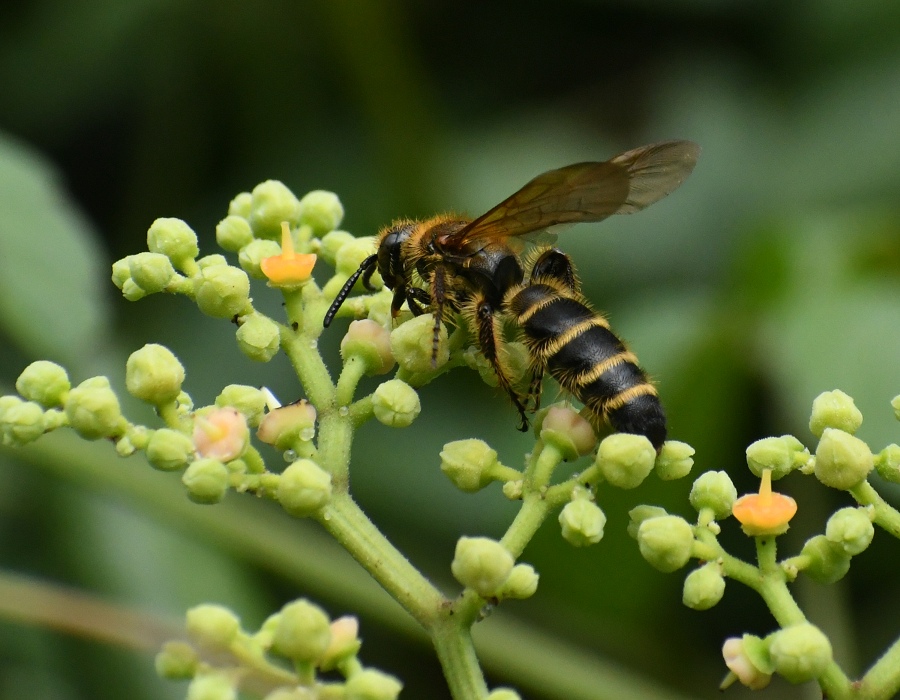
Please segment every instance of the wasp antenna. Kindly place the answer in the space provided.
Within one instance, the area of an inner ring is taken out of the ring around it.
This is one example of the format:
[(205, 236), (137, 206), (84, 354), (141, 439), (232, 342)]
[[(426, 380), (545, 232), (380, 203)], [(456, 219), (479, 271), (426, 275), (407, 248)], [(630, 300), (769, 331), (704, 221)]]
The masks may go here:
[(333, 302), (326, 313), (323, 320), (323, 327), (328, 328), (333, 319), (361, 275), (365, 273), (370, 277), (374, 270), (377, 260), (377, 254), (372, 254), (363, 260), (359, 267), (348, 279), (336, 296)]

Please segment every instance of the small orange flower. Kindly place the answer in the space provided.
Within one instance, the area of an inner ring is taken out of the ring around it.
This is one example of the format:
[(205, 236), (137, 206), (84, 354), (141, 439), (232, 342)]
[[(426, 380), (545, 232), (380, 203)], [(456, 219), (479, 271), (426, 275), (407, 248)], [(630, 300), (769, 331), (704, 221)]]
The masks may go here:
[(231, 407), (224, 407), (214, 409), (204, 413), (198, 413), (194, 419), (193, 442), (198, 456), (202, 458), (214, 458), (226, 463), (241, 456), (249, 445), (249, 432), (246, 420), (243, 414)]
[(260, 268), (269, 280), (272, 286), (281, 287), (292, 287), (301, 285), (307, 282), (311, 277), (312, 270), (317, 258), (316, 254), (302, 254), (294, 252), (293, 241), (288, 222), (282, 222), (282, 252), (278, 255), (265, 258), (260, 261)]
[(732, 509), (732, 513), (738, 521), (742, 523), (742, 528), (747, 535), (755, 536), (776, 535), (784, 533), (788, 528), (788, 524), (797, 511), (797, 503), (793, 498), (772, 491), (771, 478), (771, 469), (763, 470), (759, 493), (742, 496), (734, 502)]

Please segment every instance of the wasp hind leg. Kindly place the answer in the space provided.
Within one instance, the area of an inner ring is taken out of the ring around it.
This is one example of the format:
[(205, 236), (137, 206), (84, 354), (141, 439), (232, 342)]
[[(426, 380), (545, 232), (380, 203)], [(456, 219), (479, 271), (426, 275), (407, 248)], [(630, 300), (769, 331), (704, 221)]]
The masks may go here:
[(500, 387), (504, 390), (511, 400), (519, 413), (520, 419), (519, 429), (524, 432), (528, 429), (528, 422), (526, 414), (526, 409), (518, 393), (513, 387), (499, 355), (499, 347), (502, 340), (498, 321), (492, 305), (485, 298), (480, 298), (475, 301), (472, 315), (476, 329), (478, 343), (482, 353), (494, 371)]

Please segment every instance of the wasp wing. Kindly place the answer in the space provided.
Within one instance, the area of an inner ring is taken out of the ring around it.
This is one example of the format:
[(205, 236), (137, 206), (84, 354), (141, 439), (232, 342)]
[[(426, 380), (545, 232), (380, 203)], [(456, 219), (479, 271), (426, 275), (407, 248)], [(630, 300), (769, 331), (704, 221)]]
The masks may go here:
[(641, 147), (621, 154), (608, 161), (579, 163), (542, 173), (505, 200), (452, 235), (454, 245), (466, 246), (520, 236), (563, 224), (600, 221), (614, 214), (628, 214), (638, 211), (663, 198), (680, 186), (692, 171), (700, 152), (700, 147), (691, 141), (670, 141)]

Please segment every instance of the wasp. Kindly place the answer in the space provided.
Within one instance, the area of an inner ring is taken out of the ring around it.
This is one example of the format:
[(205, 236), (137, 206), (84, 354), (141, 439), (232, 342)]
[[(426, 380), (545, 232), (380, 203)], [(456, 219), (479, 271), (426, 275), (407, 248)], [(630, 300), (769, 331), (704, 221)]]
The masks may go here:
[(453, 312), (460, 312), (507, 395), (518, 410), (523, 431), (527, 426), (526, 401), (513, 386), (502, 351), (504, 319), (510, 319), (519, 330), (530, 355), (534, 406), (538, 406), (541, 380), (545, 372), (584, 405), (588, 417), (598, 429), (604, 423), (617, 431), (644, 434), (659, 451), (666, 437), (665, 416), (655, 388), (623, 342), (613, 333), (604, 317), (592, 309), (582, 296), (575, 268), (568, 256), (556, 248), (544, 247), (531, 262), (522, 254), (526, 244), (549, 240), (566, 224), (600, 221), (612, 215), (636, 213), (671, 193), (683, 183), (696, 164), (701, 148), (691, 141), (667, 141), (630, 150), (603, 162), (583, 162), (542, 173), (475, 220), (450, 214), (419, 221), (406, 219), (395, 221), (378, 234), (376, 253), (366, 258), (336, 296), (323, 321), (326, 328), (360, 277), (365, 288), (374, 291), (371, 279), (376, 269), (393, 295), (391, 309), (395, 318), (405, 302), (414, 316), (430, 311), (434, 317), (433, 360), (437, 357), (440, 324)]

